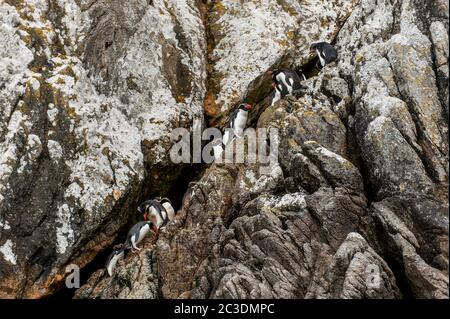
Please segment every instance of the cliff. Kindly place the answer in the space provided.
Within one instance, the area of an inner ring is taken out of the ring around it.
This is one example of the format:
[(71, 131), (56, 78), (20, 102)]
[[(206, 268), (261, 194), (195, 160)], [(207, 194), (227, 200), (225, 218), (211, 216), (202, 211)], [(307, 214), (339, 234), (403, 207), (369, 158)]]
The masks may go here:
[[(0, 298), (38, 298), (54, 295), (63, 289), (66, 265), (75, 264), (86, 271), (83, 286), (75, 292), (75, 298), (448, 298), (448, 54), (449, 7), (447, 1), (391, 0), (260, 0), (256, 1), (68, 0), (0, 0), (0, 214)], [(205, 126), (222, 127), (231, 109), (242, 100), (254, 105), (248, 126), (279, 129), (279, 161), (262, 170), (262, 164), (174, 165), (169, 157), (171, 130), (181, 127), (190, 129), (196, 119)], [(151, 236), (143, 243), (144, 249), (120, 261), (111, 279), (103, 268), (104, 256), (139, 217), (135, 210), (140, 201), (158, 195), (171, 196), (178, 209), (176, 220), (156, 237)], [(303, 92), (269, 106), (270, 80), (266, 70), (284, 67), (303, 70), (307, 76)], [(322, 39), (331, 42), (339, 52), (339, 61), (317, 72), (315, 57), (308, 51), (311, 43)]]

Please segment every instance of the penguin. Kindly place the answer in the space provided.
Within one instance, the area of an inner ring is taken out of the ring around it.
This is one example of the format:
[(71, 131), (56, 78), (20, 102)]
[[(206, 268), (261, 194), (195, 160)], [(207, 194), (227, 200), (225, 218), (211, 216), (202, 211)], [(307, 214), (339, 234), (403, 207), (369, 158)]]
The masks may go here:
[(319, 42), (317, 43), (313, 43), (310, 48), (311, 53), (312, 52), (316, 52), (319, 58), (320, 62), (322, 68), (334, 61), (337, 61), (338, 57), (338, 53), (334, 47), (330, 44), (326, 42)]
[(152, 206), (153, 205), (159, 208), (160, 204), (158, 201), (154, 200), (147, 200), (140, 204), (137, 209), (139, 213), (143, 214), (145, 220), (145, 215), (147, 212), (148, 208)]
[(306, 80), (305, 76), (301, 70), (298, 72), (288, 69), (283, 69), (279, 70), (277, 69), (275, 70), (269, 70), (267, 74), (271, 75), (274, 82), (277, 85), (281, 84), (287, 90), (288, 94), (293, 94), (294, 91), (298, 90), (302, 87), (301, 82)]
[(165, 210), (165, 211), (167, 214), (168, 221), (173, 221), (174, 218), (176, 213), (172, 205), (171, 201), (167, 198), (162, 198), (161, 200), (160, 198), (160, 203), (163, 207)]
[(141, 221), (136, 224), (129, 230), (125, 244), (125, 246), (138, 251), (142, 249), (137, 247), (137, 243), (138, 245), (149, 233), (151, 228), (155, 229), (153, 224), (149, 221)]
[(223, 139), (223, 144), (226, 146), (231, 140), (233, 136), (229, 135), (235, 135), (240, 138), (243, 137), (243, 133), (245, 129), (247, 121), (249, 109), (250, 111), (252, 107), (250, 104), (240, 104), (234, 111), (231, 116), (229, 123), (229, 127), (232, 129), (230, 134), (230, 130), (226, 130)]
[(130, 248), (125, 245), (118, 245), (113, 248), (113, 252), (108, 256), (105, 266), (110, 277), (112, 276), (116, 265), (119, 260), (126, 257), (126, 255), (129, 249)]

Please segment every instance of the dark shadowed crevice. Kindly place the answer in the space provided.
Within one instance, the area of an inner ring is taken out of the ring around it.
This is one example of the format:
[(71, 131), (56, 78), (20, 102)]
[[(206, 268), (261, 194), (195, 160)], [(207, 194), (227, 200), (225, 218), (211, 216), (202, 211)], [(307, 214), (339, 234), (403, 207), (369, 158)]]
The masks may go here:
[(389, 267), (393, 273), (398, 287), (400, 291), (405, 299), (415, 299), (410, 285), (405, 273), (404, 266), (399, 258), (393, 255), (391, 251), (396, 248), (390, 247), (392, 241), (381, 225), (377, 222), (375, 222), (375, 230), (377, 239), (381, 246), (382, 252), (380, 252), (382, 257)]
[[(193, 164), (195, 165), (185, 167), (182, 174), (172, 183), (167, 193), (159, 195), (154, 190), (147, 194), (145, 190), (137, 197), (140, 199), (135, 202), (139, 203), (147, 199), (157, 196), (166, 196), (171, 200), (176, 211), (180, 209), (182, 199), (187, 189), (190, 182), (194, 180), (199, 179), (205, 168), (205, 166), (201, 164)], [(126, 239), (129, 228), (142, 217), (136, 211), (128, 212), (129, 216), (129, 220), (116, 234), (116, 239), (109, 245), (99, 252), (97, 254), (87, 265), (80, 270), (80, 287), (87, 283), (87, 282), (95, 272), (103, 268), (104, 268), (106, 261), (114, 246), (123, 243)], [(55, 293), (45, 298), (47, 299), (56, 300), (72, 299), (77, 289), (68, 289), (63, 281), (55, 287)]]

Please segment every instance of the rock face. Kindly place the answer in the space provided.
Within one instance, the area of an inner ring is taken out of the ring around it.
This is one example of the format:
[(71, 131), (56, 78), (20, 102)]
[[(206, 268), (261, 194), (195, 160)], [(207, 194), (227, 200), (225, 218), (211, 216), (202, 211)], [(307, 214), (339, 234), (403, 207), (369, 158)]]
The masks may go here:
[[(39, 297), (53, 293), (64, 274), (64, 265), (75, 263), (84, 266), (113, 242), (123, 225), (132, 220), (137, 201), (148, 195), (168, 189), (181, 170), (173, 167), (167, 157), (172, 127), (188, 127), (205, 112), (208, 121), (221, 127), (231, 107), (243, 100), (257, 105), (249, 120), (254, 127), (278, 129), (278, 161), (268, 163), (211, 164), (184, 194), (176, 219), (156, 237), (149, 237), (143, 244), (143, 250), (119, 262), (112, 278), (99, 268), (75, 294), (75, 298), (448, 298), (449, 259), (448, 244), (448, 5), (447, 1), (389, 0), (289, 1), (102, 1), (8, 1), (0, 6), (0, 36), (7, 45), (0, 53), (0, 131), (0, 288), (0, 297)], [(275, 67), (301, 68), (309, 75), (302, 91), (271, 106), (267, 105), (271, 79), (264, 72)], [(321, 39), (335, 42), (340, 60), (316, 72), (308, 44)]]
[[(179, 172), (158, 174), (170, 165), (167, 154), (171, 146), (170, 133), (173, 128), (190, 126), (194, 119), (203, 120), (203, 99), (206, 88), (205, 32), (198, 7), (190, 1), (174, 1), (170, 3), (159, 1), (2, 1), (0, 5), (0, 41), (5, 44), (0, 51), (0, 250), (3, 254), (0, 259), (0, 297), (39, 297), (49, 294), (63, 277), (65, 264), (75, 263), (82, 268), (100, 251), (111, 244), (117, 232), (135, 213), (136, 203), (152, 184), (169, 185)], [(152, 193), (161, 191), (154, 186)]]
[(211, 1), (211, 7), (208, 17), (208, 22), (210, 78), (205, 106), (206, 114), (213, 118), (212, 122), (221, 124), (232, 107), (244, 99), (253, 104), (261, 102), (270, 87), (265, 72), (274, 65), (286, 66), (293, 65), (299, 67), (310, 59), (309, 47), (311, 43), (322, 39), (331, 41), (337, 33), (340, 27), (356, 4), (358, 0), (335, 0), (331, 1), (323, 0), (309, 1), (285, 0), (279, 1), (269, 0), (247, 1), (223, 0), (219, 1)]

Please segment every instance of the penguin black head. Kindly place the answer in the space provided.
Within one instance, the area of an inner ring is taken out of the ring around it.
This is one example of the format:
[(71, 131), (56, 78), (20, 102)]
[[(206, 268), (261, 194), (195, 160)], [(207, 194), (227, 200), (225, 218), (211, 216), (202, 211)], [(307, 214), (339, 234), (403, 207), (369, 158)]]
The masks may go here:
[(326, 42), (316, 42), (318, 43), (313, 43), (310, 47), (310, 52), (312, 53), (316, 51), (317, 50), (322, 51)]
[(155, 201), (153, 200), (147, 200), (140, 204), (137, 209), (138, 212), (143, 215), (145, 221), (146, 220), (147, 220), (148, 211), (151, 206), (155, 205)]
[(276, 83), (276, 79), (277, 75), (282, 71), (278, 69), (272, 69), (274, 70), (269, 70), (265, 73), (272, 77), (273, 81), (275, 81)]
[(252, 106), (253, 105), (247, 104), (240, 104), (238, 108), (240, 110), (248, 111), (251, 110)]
[(159, 197), (159, 200), (160, 204), (169, 203), (171, 206), (172, 204), (172, 202), (166, 197), (163, 198)]
[(148, 201), (146, 201), (142, 203), (138, 206), (137, 210), (140, 214), (144, 214), (148, 205)]
[(310, 47), (310, 52), (312, 53), (316, 51), (318, 48), (319, 50), (319, 44), (321, 43), (313, 43)]

